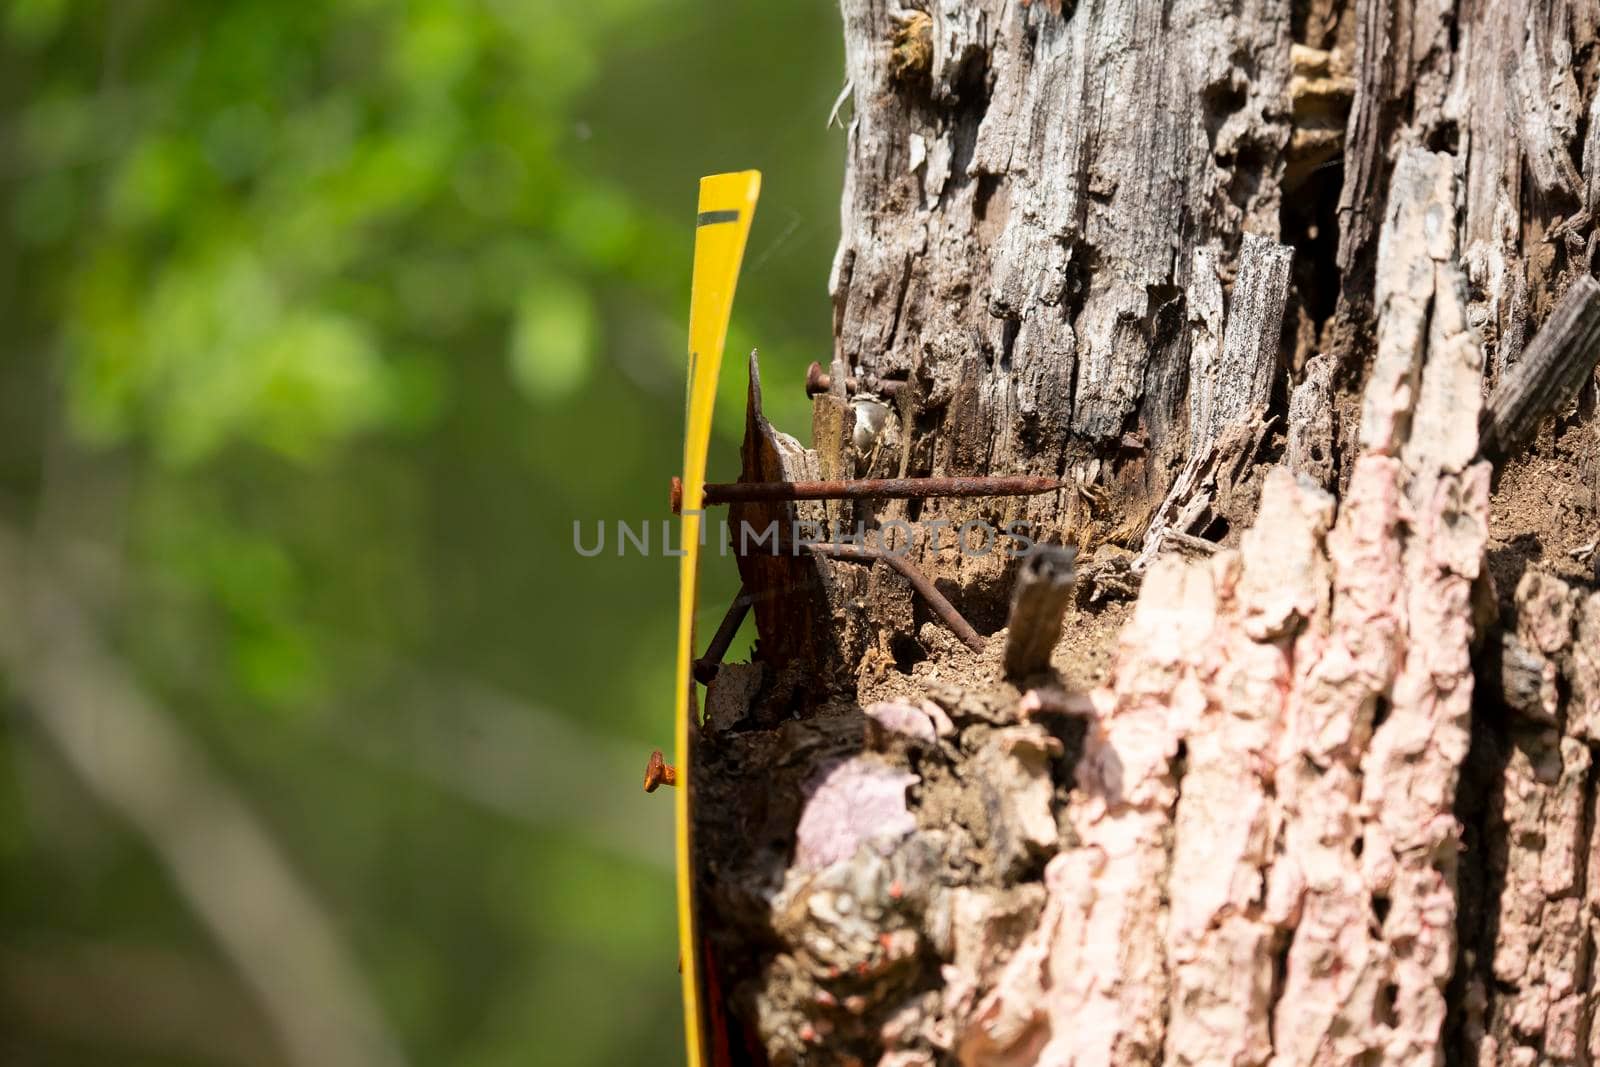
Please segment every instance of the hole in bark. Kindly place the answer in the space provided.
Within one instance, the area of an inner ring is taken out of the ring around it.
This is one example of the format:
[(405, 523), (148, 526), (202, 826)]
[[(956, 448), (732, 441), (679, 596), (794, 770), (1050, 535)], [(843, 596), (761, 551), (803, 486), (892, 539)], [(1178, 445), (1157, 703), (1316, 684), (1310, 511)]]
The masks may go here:
[(1342, 155), (1313, 168), (1294, 195), (1284, 197), (1280, 240), (1294, 248), (1293, 268), (1296, 294), (1318, 332), (1334, 312), (1340, 285), (1340, 275), (1336, 262), (1339, 239), (1337, 205), (1344, 178)]
[(950, 173), (952, 186), (970, 181), (969, 169), (975, 153), (979, 129), (990, 105), (991, 93), (987, 51), (971, 46), (961, 58), (959, 68), (952, 82), (952, 103), (956, 104), (953, 122), (950, 127), (951, 159)]
[(928, 657), (926, 650), (911, 635), (902, 633), (894, 636), (891, 640), (891, 649), (897, 671), (909, 675), (915, 664), (925, 661)]
[(1210, 114), (1216, 118), (1223, 118), (1241, 109), (1247, 101), (1246, 85), (1241, 81), (1230, 80), (1206, 86), (1201, 95), (1203, 105)]
[(1395, 1006), (1399, 987), (1393, 982), (1384, 984), (1377, 999), (1376, 1012), (1379, 1021), (1384, 1025), (1390, 1027), (1398, 1026), (1399, 1021)]
[(1183, 288), (1174, 284), (1150, 284), (1146, 286), (1151, 305), (1160, 308), (1180, 301), (1184, 295)]
[(1391, 709), (1390, 701), (1384, 696), (1378, 696), (1375, 702), (1372, 721), (1372, 730), (1375, 732), (1387, 718)]
[(997, 175), (980, 172), (974, 198), (974, 217), (977, 222), (986, 222), (991, 199), (999, 187), (1000, 179)]
[(1229, 200), (1242, 210), (1247, 210), (1256, 197), (1264, 176), (1268, 172), (1273, 153), (1252, 139), (1241, 142), (1228, 161), (1219, 156), (1219, 162), (1229, 170), (1228, 191)]
[(1391, 900), (1384, 894), (1374, 894), (1371, 901), (1371, 910), (1380, 929), (1390, 910)]
[(1017, 319), (1008, 318), (1002, 321), (1001, 338), (1001, 346), (999, 356), (999, 363), (1002, 370), (1009, 372), (1012, 365), (1012, 358), (1015, 342), (1020, 329), (1020, 323)]
[(1269, 1010), (1267, 1014), (1270, 1042), (1276, 1047), (1277, 1038), (1276, 1025), (1277, 1007), (1282, 998), (1286, 982), (1288, 959), (1293, 942), (1292, 936), (1288, 933), (1280, 932), (1275, 941), (1273, 952), (1272, 984), (1269, 1000)]
[(1459, 141), (1459, 131), (1457, 123), (1453, 120), (1444, 120), (1431, 129), (1426, 138), (1426, 143), (1429, 150), (1436, 152), (1447, 152), (1453, 154), (1458, 153)]

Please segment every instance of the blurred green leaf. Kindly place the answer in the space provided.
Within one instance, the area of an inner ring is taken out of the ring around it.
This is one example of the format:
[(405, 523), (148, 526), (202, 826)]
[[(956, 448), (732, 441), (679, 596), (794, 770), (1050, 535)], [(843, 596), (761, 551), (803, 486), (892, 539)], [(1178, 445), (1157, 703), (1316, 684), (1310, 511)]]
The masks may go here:
[(11, 0), (6, 10), (6, 29), (20, 39), (36, 45), (48, 39), (59, 27), (67, 11), (67, 0)]
[(569, 397), (584, 386), (592, 368), (595, 333), (594, 310), (587, 292), (580, 286), (564, 278), (548, 277), (525, 293), (517, 309), (511, 339), (510, 359), (513, 378), (527, 395), (544, 403)]

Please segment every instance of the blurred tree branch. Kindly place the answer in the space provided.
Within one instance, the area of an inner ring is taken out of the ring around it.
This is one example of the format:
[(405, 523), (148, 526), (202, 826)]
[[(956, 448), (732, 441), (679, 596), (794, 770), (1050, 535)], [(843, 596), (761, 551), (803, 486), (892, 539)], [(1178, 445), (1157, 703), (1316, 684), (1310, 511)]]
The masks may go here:
[[(371, 699), (372, 711), (329, 712), (334, 742), (363, 758), (410, 773), (479, 808), (534, 826), (559, 827), (582, 836), (591, 846), (632, 863), (643, 863), (664, 871), (672, 870), (672, 839), (668, 813), (652, 808), (636, 788), (647, 745), (578, 725), (568, 718), (477, 681), (385, 662), (385, 674), (393, 672), (394, 682)], [(573, 806), (573, 797), (584, 797), (584, 804)], [(660, 818), (641, 818), (641, 810)]]
[(396, 1067), (406, 1061), (358, 970), (326, 915), (239, 795), (213, 771), (203, 753), (104, 646), (89, 619), (41, 551), (11, 528), (0, 527), (0, 602), (11, 608), (7, 626), (0, 628), (0, 662), (25, 717), (49, 740), (88, 790), (147, 840), (188, 902), (261, 1003), (290, 1063), (304, 1067), (331, 1063), (347, 1067)]
[(89, 1040), (143, 1052), (170, 1052), (225, 1067), (280, 1067), (285, 1062), (261, 1013), (218, 963), (163, 950), (119, 944), (83, 944), (39, 950), (0, 950), (0, 994), (9, 1024), (0, 1044), (0, 1053), (9, 1064), (37, 1032), (61, 1035), (79, 1043)]

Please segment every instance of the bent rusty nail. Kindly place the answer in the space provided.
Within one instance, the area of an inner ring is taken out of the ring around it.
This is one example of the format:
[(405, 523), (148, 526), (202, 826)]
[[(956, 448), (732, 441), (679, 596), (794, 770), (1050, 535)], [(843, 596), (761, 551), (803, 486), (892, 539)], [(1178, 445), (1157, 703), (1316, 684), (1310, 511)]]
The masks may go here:
[(866, 546), (825, 543), (808, 543), (803, 546), (815, 554), (852, 561), (869, 563), (881, 560), (889, 564), (908, 580), (946, 626), (964, 643), (975, 652), (983, 652), (985, 641), (926, 576), (906, 559), (885, 550)]
[(752, 606), (753, 599), (746, 586), (741, 586), (706, 650), (705, 654), (693, 663), (693, 673), (696, 681), (708, 686), (716, 676), (723, 660), (739, 628)]

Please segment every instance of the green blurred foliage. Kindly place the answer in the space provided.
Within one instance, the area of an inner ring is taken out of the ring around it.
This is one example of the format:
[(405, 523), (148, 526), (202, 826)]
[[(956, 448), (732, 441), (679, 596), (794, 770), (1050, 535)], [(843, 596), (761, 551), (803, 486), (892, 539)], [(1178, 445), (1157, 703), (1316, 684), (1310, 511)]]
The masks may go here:
[[(829, 350), (826, 274), (835, 239), (844, 135), (824, 124), (842, 78), (837, 16), (828, 6), (632, 0), (293, 0), (234, 2), (11, 0), (0, 12), (0, 322), (0, 520), (31, 531), (59, 513), (90, 560), (91, 598), (109, 643), (241, 791), (339, 924), (414, 1064), (639, 1064), (679, 1033), (667, 799), (637, 792), (645, 754), (670, 741), (675, 559), (575, 553), (573, 522), (649, 521), (658, 549), (668, 476), (678, 470), (694, 184), (700, 174), (754, 166), (766, 172), (722, 381), (712, 477), (734, 475), (747, 350), (759, 344), (775, 421), (805, 436), (804, 365)], [(164, 952), (249, 1000), (144, 843), (86, 793), (48, 745), (11, 715), (0, 738), (0, 1031), (0, 1060), (21, 1065), (218, 1063), (178, 1040), (157, 1041), (94, 1022), (92, 967), (78, 1012), (42, 1012), (30, 989), (92, 948)], [(702, 632), (714, 626), (737, 582), (729, 560), (712, 558), (703, 585)]]

